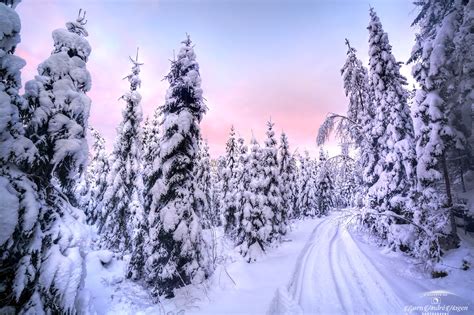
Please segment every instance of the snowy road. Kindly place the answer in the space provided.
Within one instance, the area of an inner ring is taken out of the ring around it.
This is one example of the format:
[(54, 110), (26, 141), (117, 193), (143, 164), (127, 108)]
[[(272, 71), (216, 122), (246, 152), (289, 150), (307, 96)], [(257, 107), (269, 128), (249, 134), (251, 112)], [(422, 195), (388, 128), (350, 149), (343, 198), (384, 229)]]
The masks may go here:
[(357, 246), (343, 223), (333, 217), (321, 222), (316, 228), (291, 281), (288, 290), (293, 301), (297, 302), (302, 311), (307, 314), (324, 313), (352, 313), (350, 312), (379, 314), (386, 313), (399, 313), (403, 308), (404, 303), (399, 299), (385, 278)]
[(389, 260), (384, 262), (372, 252), (368, 252), (359, 241), (355, 240), (343, 220), (336, 215), (319, 222), (299, 258), (293, 275), (286, 288), (278, 290), (269, 308), (269, 314), (398, 314), (405, 313), (407, 305), (417, 305), (424, 302), (420, 297), (425, 292), (440, 288), (436, 288), (412, 278), (400, 276), (400, 272), (396, 271)]

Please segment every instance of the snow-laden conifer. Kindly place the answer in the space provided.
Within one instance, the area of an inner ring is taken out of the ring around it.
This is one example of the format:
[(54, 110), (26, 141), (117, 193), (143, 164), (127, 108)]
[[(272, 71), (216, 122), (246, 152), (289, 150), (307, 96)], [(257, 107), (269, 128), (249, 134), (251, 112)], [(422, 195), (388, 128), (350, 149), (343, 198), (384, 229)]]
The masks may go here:
[(228, 141), (226, 143), (225, 166), (222, 175), (221, 186), (223, 197), (222, 207), (224, 222), (224, 229), (227, 235), (234, 237), (237, 222), (235, 215), (237, 202), (236, 201), (236, 171), (238, 154), (237, 141), (234, 128), (232, 125)]
[(79, 12), (78, 20), (66, 23), (67, 29), (58, 29), (53, 32), (54, 49), (50, 57), (38, 66), (38, 74), (34, 80), (27, 82), (25, 89), (28, 106), (26, 110), (27, 136), (34, 142), (39, 154), (33, 163), (27, 167), (30, 181), (25, 181), (16, 175), (15, 190), (24, 196), (18, 201), (25, 216), (22, 225), (23, 231), (17, 230), (24, 236), (16, 235), (23, 243), (21, 251), (17, 257), (19, 264), (16, 268), (14, 285), (10, 295), (18, 313), (67, 313), (86, 312), (85, 306), (82, 302), (82, 289), (85, 276), (85, 247), (88, 236), (84, 228), (85, 217), (82, 211), (73, 207), (75, 186), (75, 181), (85, 169), (88, 152), (86, 134), (90, 104), (90, 100), (85, 93), (90, 90), (91, 82), (86, 66), (91, 49), (86, 39), (85, 16)]
[(333, 181), (331, 177), (331, 173), (329, 169), (329, 164), (327, 164), (327, 155), (321, 147), (319, 158), (319, 165), (318, 169), (316, 182), (317, 196), (317, 215), (320, 216), (327, 215), (329, 211), (333, 207), (334, 203), (334, 192)]
[(197, 212), (201, 220), (201, 224), (203, 228), (207, 229), (211, 227), (211, 221), (213, 216), (212, 212), (211, 197), (212, 186), (211, 177), (209, 147), (207, 141), (208, 140), (199, 139), (199, 152), (197, 158), (197, 162), (195, 168), (195, 172), (194, 176), (197, 183), (197, 187), (196, 194), (201, 194), (199, 199), (203, 202), (197, 206), (199, 206), (198, 212)]
[[(417, 169), (417, 189), (419, 198), (413, 220), (418, 224), (425, 227), (429, 233), (420, 232), (420, 241), (416, 245), (415, 253), (424, 259), (436, 260), (440, 257), (439, 236), (447, 233), (445, 228), (451, 223), (451, 239), (456, 243), (458, 239), (453, 215), (449, 211), (453, 203), (451, 182), (448, 167), (449, 155), (455, 153), (465, 155), (469, 149), (467, 138), (469, 134), (463, 120), (469, 119), (472, 109), (465, 111), (465, 105), (473, 103), (472, 88), (473, 83), (472, 76), (474, 65), (472, 54), (472, 44), (467, 48), (473, 41), (472, 33), (466, 37), (466, 25), (472, 25), (472, 13), (474, 1), (421, 1), (417, 3), (420, 7), (419, 13), (413, 24), (418, 26), (419, 30), (410, 60), (415, 63), (411, 71), (420, 87), (416, 92), (413, 109), (416, 141)], [(437, 187), (440, 182), (445, 188), (445, 193), (441, 192)]]
[(87, 171), (87, 175), (89, 183), (89, 199), (86, 206), (86, 215), (89, 224), (97, 224), (102, 227), (105, 220), (103, 213), (105, 209), (104, 201), (104, 197), (107, 186), (107, 177), (110, 169), (109, 162), (109, 156), (105, 147), (105, 140), (97, 130), (93, 128), (90, 128), (90, 133), (93, 139), (91, 159)]
[[(144, 128), (143, 145), (143, 155), (142, 159), (143, 163), (143, 178), (145, 190), (148, 190), (152, 187), (149, 187), (149, 181), (153, 181), (157, 179), (149, 178), (154, 172), (158, 166), (153, 164), (154, 159), (158, 154), (159, 144), (159, 140), (160, 132), (159, 134), (160, 118), (160, 109), (156, 108), (151, 119), (147, 118)], [(149, 208), (149, 201), (145, 200), (145, 208)]]
[(157, 180), (150, 182), (152, 189), (147, 193), (151, 195), (151, 206), (149, 210), (149, 239), (147, 249), (148, 258), (145, 266), (147, 282), (151, 288), (151, 292), (154, 297), (162, 296), (169, 297), (174, 296), (174, 289), (193, 283), (200, 282), (208, 276), (209, 272), (203, 249), (201, 221), (197, 214), (200, 195), (196, 194), (197, 184), (193, 174), (197, 161), (200, 133), (199, 124), (207, 109), (203, 100), (199, 67), (191, 40), (188, 36), (183, 42), (176, 59), (172, 61), (170, 72), (166, 77), (170, 85), (166, 95), (166, 102), (161, 108), (162, 123), (161, 128), (162, 132), (159, 142), (159, 154), (155, 159), (153, 163), (158, 166), (156, 173), (151, 175)]
[(212, 187), (211, 194), (211, 205), (212, 217), (211, 221), (213, 226), (217, 227), (222, 225), (223, 219), (223, 215), (222, 210), (223, 206), (223, 186), (225, 163), (225, 156), (221, 156), (216, 159), (212, 161), (211, 166)]
[(316, 166), (314, 161), (312, 161), (307, 151), (305, 151), (305, 156), (300, 158), (300, 173), (298, 177), (299, 194), (298, 199), (298, 210), (301, 216), (306, 217), (310, 216), (311, 217), (315, 216), (317, 207), (316, 180), (315, 176), (316, 172)]
[(101, 243), (103, 247), (122, 253), (132, 251), (132, 241), (144, 221), (143, 204), (142, 154), (141, 125), (142, 119), (141, 96), (137, 90), (142, 83), (139, 76), (141, 63), (138, 62), (138, 51), (135, 59), (130, 58), (132, 65), (132, 73), (126, 77), (130, 84), (130, 91), (121, 97), (126, 103), (122, 113), (123, 118), (117, 130), (118, 133), (111, 158), (110, 172), (107, 179), (108, 185), (105, 195), (105, 204), (106, 208), (104, 224), (101, 230)]
[(250, 167), (249, 161), (250, 157), (247, 146), (243, 138), (239, 137), (237, 141), (238, 143), (238, 154), (236, 170), (236, 209), (235, 216), (237, 221), (236, 228), (236, 237), (237, 235), (236, 243), (239, 244), (242, 242), (239, 238), (239, 236), (242, 237), (242, 229), (244, 228), (242, 224), (242, 220), (244, 219), (244, 207), (248, 200), (247, 200), (250, 196), (247, 192), (249, 191), (251, 182)]
[[(406, 80), (400, 73), (400, 63), (395, 60), (389, 40), (375, 11), (371, 8), (370, 12), (369, 37), (369, 52), (370, 78), (374, 94), (375, 118), (372, 127), (371, 135), (376, 141), (377, 157), (374, 170), (376, 181), (368, 190), (368, 201), (367, 206), (371, 209), (375, 209), (378, 213), (391, 212), (404, 216), (409, 216), (412, 210), (408, 206), (414, 186), (415, 171), (414, 132), (407, 100), (407, 92), (404, 87)], [(389, 242), (398, 242), (398, 235), (391, 235), (390, 224), (403, 223), (391, 215), (376, 215), (373, 219), (375, 232), (383, 238), (387, 238)]]
[(262, 172), (261, 187), (261, 192), (264, 196), (264, 200), (262, 200), (263, 212), (272, 222), (272, 230), (269, 241), (280, 240), (282, 234), (286, 234), (286, 227), (284, 223), (286, 219), (286, 213), (283, 214), (281, 193), (279, 183), (280, 175), (280, 171), (278, 163), (278, 149), (274, 129), (273, 131), (274, 123), (268, 120), (266, 133), (265, 146), (262, 150), (261, 163)]
[(285, 235), (289, 221), (289, 219), (294, 217), (295, 207), (297, 195), (296, 188), (297, 170), (296, 162), (290, 151), (289, 143), (286, 135), (283, 131), (280, 138), (279, 155), (279, 174), (280, 172), (279, 180), (279, 184), (282, 200), (282, 228), (280, 231), (281, 234)]
[[(0, 312), (15, 314), (24, 309), (25, 304), (30, 304), (32, 308), (36, 302), (33, 296), (36, 291), (37, 285), (36, 277), (42, 264), (33, 261), (33, 257), (37, 257), (40, 253), (41, 247), (41, 230), (39, 221), (40, 203), (36, 185), (26, 175), (37, 157), (35, 145), (26, 137), (20, 114), (25, 106), (24, 100), (19, 96), (18, 91), (21, 86), (20, 71), (25, 64), (24, 60), (14, 54), (15, 49), (20, 40), (20, 19), (17, 13), (11, 8), (1, 3), (0, 8), (0, 19), (3, 23), (0, 27), (0, 99), (0, 236)], [(37, 309), (42, 310), (41, 303)]]
[(261, 162), (263, 152), (255, 138), (253, 137), (250, 144), (250, 151), (247, 163), (248, 180), (247, 187), (240, 188), (243, 193), (243, 198), (242, 215), (237, 237), (237, 242), (241, 254), (245, 257), (248, 262), (252, 262), (261, 257), (264, 253), (272, 232), (272, 218), (264, 202), (266, 197), (262, 188), (263, 171)]

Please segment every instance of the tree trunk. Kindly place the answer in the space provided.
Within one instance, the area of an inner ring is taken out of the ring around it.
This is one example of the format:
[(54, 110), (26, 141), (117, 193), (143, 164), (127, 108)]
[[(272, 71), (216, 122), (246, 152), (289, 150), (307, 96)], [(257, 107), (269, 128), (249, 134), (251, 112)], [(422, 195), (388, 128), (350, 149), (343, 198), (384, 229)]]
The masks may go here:
[(453, 202), (450, 178), (449, 177), (449, 173), (446, 160), (445, 154), (444, 152), (440, 159), (443, 174), (446, 191), (447, 201), (447, 207), (449, 211), (449, 216), (451, 228), (451, 232), (448, 238), (449, 238), (445, 244), (445, 249), (449, 249), (456, 248), (459, 243), (459, 237), (457, 234), (457, 228), (453, 211)]

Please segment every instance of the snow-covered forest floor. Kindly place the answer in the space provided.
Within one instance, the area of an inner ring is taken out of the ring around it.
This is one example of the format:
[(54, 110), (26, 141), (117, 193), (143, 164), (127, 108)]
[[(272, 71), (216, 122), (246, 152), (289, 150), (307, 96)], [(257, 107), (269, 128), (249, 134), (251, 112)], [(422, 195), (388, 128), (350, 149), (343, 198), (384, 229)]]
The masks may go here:
[[(95, 251), (88, 254), (86, 286), (90, 293), (92, 303), (98, 314), (164, 314), (169, 312), (191, 314), (284, 314), (369, 313), (373, 314), (420, 313), (422, 308), (441, 305), (473, 308), (472, 293), (474, 286), (474, 269), (462, 270), (464, 260), (472, 261), (474, 254), (474, 237), (460, 233), (462, 240), (460, 248), (447, 253), (437, 268), (448, 272), (449, 276), (435, 279), (425, 273), (406, 255), (378, 247), (372, 239), (354, 229), (351, 223), (351, 210), (336, 211), (327, 218), (307, 219), (294, 222), (292, 230), (280, 246), (268, 250), (267, 254), (255, 263), (249, 264), (223, 239), (221, 230), (217, 231), (218, 268), (206, 285), (190, 286), (179, 289), (175, 298), (154, 305), (147, 291), (138, 284), (123, 277), (126, 261), (113, 259), (105, 265), (100, 261), (108, 261), (111, 257), (107, 251)], [(441, 302), (433, 305), (433, 296)]]
[(286, 285), (293, 271), (299, 256), (302, 251), (315, 227), (323, 219), (310, 219), (295, 222), (285, 241), (277, 248), (270, 249), (267, 254), (255, 263), (249, 264), (238, 252), (233, 250), (233, 246), (222, 238), (222, 230), (217, 230), (218, 249), (220, 264), (206, 286), (190, 286), (177, 290), (177, 296), (170, 300), (165, 300), (164, 304), (154, 304), (147, 292), (134, 282), (123, 278), (126, 262), (114, 259), (104, 267), (101, 262), (101, 256), (107, 256), (108, 251), (101, 251), (91, 252), (87, 261), (87, 269), (86, 287), (90, 292), (94, 306), (99, 314), (115, 313), (128, 314), (144, 313), (149, 314), (185, 311), (186, 313), (207, 314), (241, 313), (264, 314), (268, 308), (276, 290)]

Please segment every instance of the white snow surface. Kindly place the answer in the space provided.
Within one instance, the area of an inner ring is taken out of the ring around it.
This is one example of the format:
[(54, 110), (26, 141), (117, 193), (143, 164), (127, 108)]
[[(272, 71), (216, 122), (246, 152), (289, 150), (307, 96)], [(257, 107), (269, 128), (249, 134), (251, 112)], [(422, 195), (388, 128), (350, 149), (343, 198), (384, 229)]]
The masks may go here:
[(440, 305), (468, 306), (469, 312), (456, 312), (456, 314), (468, 314), (473, 311), (472, 292), (474, 285), (474, 272), (472, 268), (466, 272), (460, 269), (463, 258), (474, 264), (474, 238), (465, 235), (460, 249), (447, 253), (439, 267), (449, 273), (449, 277), (433, 279), (419, 270), (407, 256), (371, 245), (372, 240), (364, 238), (364, 234), (353, 231), (347, 223), (347, 213), (336, 213), (321, 219), (310, 219), (296, 222), (280, 246), (270, 249), (256, 262), (248, 264), (222, 237), (222, 230), (217, 230), (218, 255), (221, 260), (214, 274), (205, 284), (193, 285), (177, 290), (175, 298), (154, 305), (146, 289), (137, 283), (123, 278), (127, 257), (122, 261), (114, 258), (109, 261), (110, 254), (102, 250), (88, 253), (86, 286), (97, 314), (393, 314), (420, 314), (420, 307), (432, 307), (433, 295), (442, 301)]
[[(472, 301), (472, 289), (474, 285), (474, 273), (472, 269), (468, 271), (458, 271), (461, 266), (462, 257), (472, 257), (472, 237), (471, 244), (452, 255), (448, 253), (440, 267), (450, 273), (450, 277), (433, 279), (429, 276), (420, 272), (409, 258), (399, 253), (384, 251), (367, 243), (362, 238), (362, 234), (352, 231), (349, 224), (350, 217), (335, 214), (318, 223), (300, 256), (294, 273), (286, 288), (277, 290), (267, 314), (419, 314), (421, 310), (439, 305), (466, 307), (472, 312), (474, 305)], [(440, 303), (434, 306), (432, 296), (440, 298)]]

